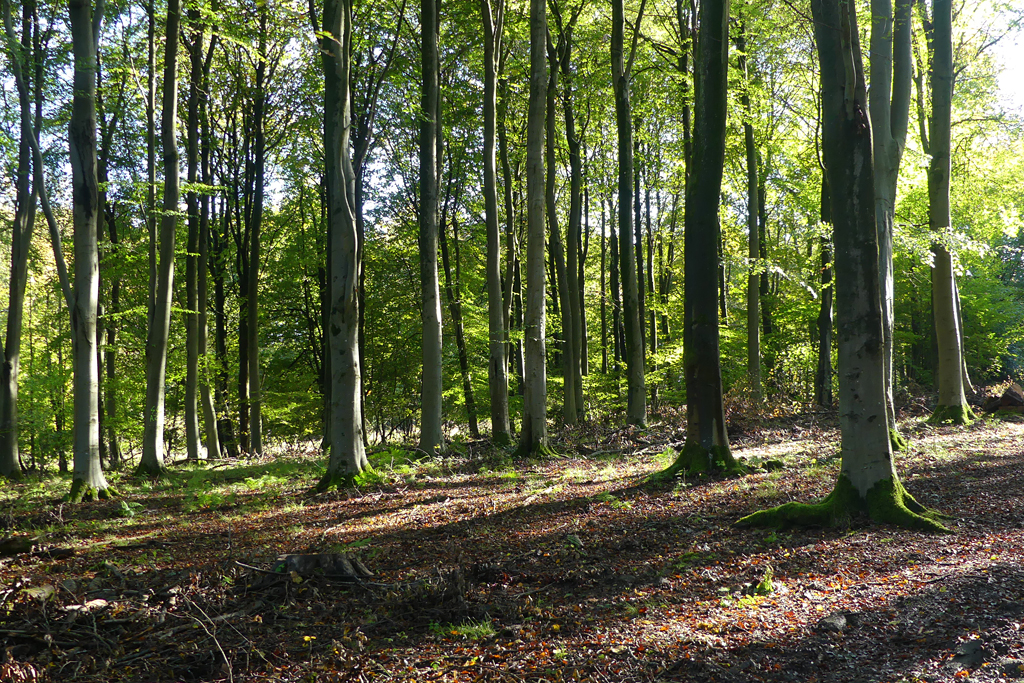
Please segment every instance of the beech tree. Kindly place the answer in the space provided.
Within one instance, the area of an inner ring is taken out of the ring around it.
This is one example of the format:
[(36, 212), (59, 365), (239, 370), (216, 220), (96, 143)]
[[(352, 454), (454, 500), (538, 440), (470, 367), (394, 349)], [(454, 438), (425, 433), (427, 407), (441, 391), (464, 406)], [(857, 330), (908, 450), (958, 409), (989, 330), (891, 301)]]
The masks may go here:
[(423, 358), (421, 392), (420, 449), (431, 454), (442, 446), (442, 327), (440, 290), (438, 266), (438, 228), (437, 147), (440, 105), (439, 61), (438, 54), (438, 0), (421, 0), (420, 9), (421, 33), (421, 93), (419, 121), (419, 204), (418, 208), (420, 275), (422, 303), (421, 313)]
[(836, 263), (836, 298), (839, 362), (839, 409), (841, 440), (841, 471), (833, 492), (818, 504), (792, 502), (742, 518), (739, 526), (780, 526), (790, 524), (833, 525), (844, 523), (852, 514), (865, 513), (874, 521), (931, 531), (945, 531), (936, 514), (918, 503), (903, 487), (896, 470), (886, 415), (887, 405), (884, 373), (883, 324), (879, 286), (878, 234), (875, 221), (874, 174), (866, 86), (854, 4), (848, 0), (812, 0), (814, 30), (821, 70), (822, 114), (822, 135), (837, 253), (844, 255)]
[(933, 7), (931, 82), (932, 87), (929, 149), (931, 156), (928, 173), (929, 225), (935, 237), (932, 246), (934, 261), (932, 272), (932, 299), (938, 355), (937, 381), (939, 394), (938, 403), (929, 421), (967, 424), (975, 417), (965, 397), (960, 317), (953, 257), (946, 241), (950, 231), (951, 114), (955, 75), (953, 66), (952, 25), (952, 3), (948, 0), (934, 0)]
[(327, 470), (317, 486), (320, 491), (349, 484), (356, 475), (368, 466), (365, 452), (361, 401), (360, 356), (358, 347), (359, 315), (358, 303), (359, 269), (358, 239), (354, 207), (355, 179), (350, 153), (351, 98), (350, 93), (351, 22), (352, 10), (350, 0), (325, 0), (323, 12), (323, 36), (319, 39), (325, 84), (324, 109), (324, 144), (326, 168), (328, 215), (328, 251), (330, 279), (330, 296), (328, 326), (328, 349), (331, 360), (323, 365), (329, 369), (330, 398), (325, 439), (330, 454)]
[(720, 362), (718, 281), (720, 229), (718, 216), (725, 147), (729, 0), (703, 0), (699, 12), (698, 56), (695, 66), (695, 110), (693, 159), (694, 169), (687, 187), (685, 222), (684, 284), (685, 290), (684, 336), (687, 401), (687, 431), (686, 444), (676, 461), (666, 472), (699, 471), (722, 467), (735, 470), (737, 465), (731, 454), (726, 427)]
[(526, 296), (524, 323), (525, 342), (524, 363), (524, 393), (523, 418), (519, 446), (519, 452), (531, 454), (541, 453), (548, 449), (547, 420), (546, 416), (547, 376), (545, 348), (546, 328), (545, 292), (546, 288), (545, 255), (545, 179), (544, 156), (547, 76), (545, 72), (547, 36), (546, 0), (530, 0), (530, 78), (527, 130), (527, 160), (526, 164), (527, 210)]
[(166, 371), (173, 289), (175, 249), (180, 197), (179, 156), (177, 145), (177, 58), (181, 9), (179, 0), (169, 0), (167, 8), (161, 129), (164, 178), (164, 191), (159, 233), (159, 257), (154, 298), (149, 312), (146, 345), (146, 388), (145, 427), (142, 456), (136, 472), (147, 476), (160, 476), (165, 468), (165, 455), (164, 448)]

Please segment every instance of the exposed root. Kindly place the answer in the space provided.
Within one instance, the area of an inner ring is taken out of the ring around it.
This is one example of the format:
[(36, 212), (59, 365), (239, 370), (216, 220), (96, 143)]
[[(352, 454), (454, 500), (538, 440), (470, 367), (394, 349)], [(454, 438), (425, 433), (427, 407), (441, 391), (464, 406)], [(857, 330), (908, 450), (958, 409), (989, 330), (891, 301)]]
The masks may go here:
[(841, 474), (832, 492), (819, 503), (809, 504), (792, 502), (773, 508), (756, 512), (737, 521), (736, 527), (760, 527), (783, 528), (791, 526), (819, 526), (834, 527), (847, 525), (854, 514), (866, 514), (874, 522), (891, 524), (905, 528), (935, 533), (953, 533), (937, 520), (943, 516), (924, 507), (910, 496), (897, 479), (888, 479), (877, 482), (862, 498), (845, 475)]

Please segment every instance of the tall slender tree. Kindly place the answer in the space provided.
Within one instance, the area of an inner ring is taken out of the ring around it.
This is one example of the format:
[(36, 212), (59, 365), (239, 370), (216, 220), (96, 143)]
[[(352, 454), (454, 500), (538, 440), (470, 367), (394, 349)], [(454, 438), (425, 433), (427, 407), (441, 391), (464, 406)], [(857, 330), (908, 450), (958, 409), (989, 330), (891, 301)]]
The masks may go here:
[[(21, 127), (16, 176), (16, 198), (15, 213), (11, 231), (11, 252), (6, 336), (0, 351), (0, 475), (15, 480), (21, 478), (22, 470), (19, 457), (18, 402), (18, 384), (24, 303), (28, 271), (28, 258), (36, 210), (36, 190), (30, 179), (32, 172), (32, 149), (30, 140), (38, 135), (38, 121), (34, 124), (31, 117), (32, 104), (29, 96), (27, 79), (23, 76), (24, 86), (18, 88)], [(31, 56), (39, 60), (42, 55), (33, 55), (31, 49), (35, 10), (35, 3), (27, 0), (22, 6), (22, 32), (20, 44), (14, 37), (11, 23), (9, 0), (4, 0), (3, 7), (8, 58), (13, 66), (24, 75), (23, 60)]]
[(622, 290), (625, 334), (625, 354), (627, 366), (627, 423), (644, 425), (647, 419), (643, 322), (641, 318), (638, 286), (636, 253), (634, 247), (632, 199), (634, 167), (633, 120), (630, 98), (630, 82), (646, 0), (642, 0), (633, 28), (631, 43), (628, 56), (625, 50), (625, 14), (622, 0), (612, 0), (611, 65), (615, 101), (619, 167), (618, 171), (619, 213), (619, 271)]
[(908, 130), (911, 83), (911, 9), (914, 0), (896, 0), (894, 13), (892, 0), (871, 0), (871, 83), (869, 93), (870, 116), (873, 133), (873, 155), (877, 230), (879, 234), (879, 273), (882, 302), (884, 366), (887, 398), (887, 417), (895, 449), (902, 449), (907, 445), (896, 429), (893, 399), (893, 339), (894, 317), (893, 238), (896, 194), (899, 170)]
[(326, 440), (330, 455), (327, 470), (316, 487), (320, 490), (346, 485), (368, 465), (365, 453), (360, 394), (360, 357), (358, 349), (359, 314), (359, 244), (354, 206), (355, 196), (355, 174), (351, 163), (350, 144), (351, 99), (350, 94), (351, 26), (351, 0), (324, 0), (322, 36), (320, 42), (325, 84), (324, 117), (324, 143), (326, 166), (328, 222), (328, 257), (330, 261), (330, 302), (328, 331), (330, 362), (323, 365), (329, 369), (331, 385)]
[(546, 0), (530, 0), (530, 80), (527, 127), (527, 222), (526, 295), (524, 326), (525, 339), (523, 420), (519, 446), (520, 452), (534, 454), (546, 451), (548, 447), (546, 414), (547, 380), (545, 345), (546, 312), (545, 301), (546, 280), (545, 263), (545, 170), (544, 166), (545, 120), (547, 77), (545, 72), (547, 36)]
[(728, 30), (729, 0), (704, 0), (700, 6), (698, 48), (695, 66), (695, 112), (693, 168), (686, 194), (684, 272), (685, 284), (684, 331), (687, 410), (687, 428), (686, 445), (668, 472), (701, 471), (723, 466), (729, 470), (737, 467), (730, 451), (725, 421), (719, 343), (718, 277), (720, 226), (718, 216), (724, 161), (728, 59)]
[(439, 23), (438, 0), (421, 0), (420, 8), (421, 32), (421, 108), (419, 114), (419, 242), (423, 368), (422, 373), (421, 400), (420, 449), (431, 454), (442, 446), (442, 332), (441, 303), (438, 264), (438, 195), (436, 150), (439, 131), (440, 96), (438, 42)]
[(161, 135), (164, 175), (164, 192), (159, 234), (159, 255), (156, 290), (149, 315), (146, 346), (146, 400), (144, 418), (143, 453), (136, 473), (151, 476), (159, 476), (165, 468), (164, 435), (165, 417), (166, 368), (172, 303), (176, 236), (179, 212), (180, 186), (179, 155), (177, 146), (177, 58), (181, 13), (180, 0), (169, 0), (167, 8), (161, 124)]
[(932, 23), (932, 59), (931, 68), (932, 109), (930, 123), (929, 148), (931, 155), (928, 173), (929, 221), (934, 237), (932, 247), (934, 262), (932, 273), (932, 300), (938, 356), (937, 382), (939, 394), (937, 406), (930, 418), (931, 422), (969, 423), (974, 416), (964, 394), (963, 354), (956, 282), (952, 255), (946, 239), (950, 231), (951, 113), (955, 76), (953, 67), (952, 14), (952, 0), (934, 0)]
[[(103, 17), (103, 0), (98, 0), (95, 8), (89, 0), (70, 0), (69, 9), (74, 63), (72, 108), (69, 126), (69, 142), (72, 189), (75, 263), (74, 289), (64, 285), (71, 315), (72, 341), (74, 360), (74, 458), (72, 486), (69, 498), (72, 502), (109, 496), (110, 492), (101, 467), (99, 448), (99, 386), (97, 314), (99, 286), (98, 225), (99, 190), (96, 142), (96, 79), (99, 35)], [(35, 161), (40, 167), (36, 174), (37, 184), (41, 174), (41, 157), (35, 144)], [(62, 254), (54, 254), (59, 262), (63, 261)], [(65, 268), (61, 280), (68, 282)], [(51, 222), (51, 232), (56, 230), (55, 222)], [(44, 212), (50, 213), (44, 201)]]
[(759, 186), (758, 153), (754, 137), (752, 105), (750, 95), (751, 86), (746, 41), (746, 25), (741, 21), (736, 37), (737, 61), (743, 80), (741, 99), (744, 115), (743, 123), (747, 178), (748, 279), (746, 296), (747, 302), (747, 371), (752, 394), (755, 400), (759, 400), (762, 392), (761, 381), (759, 287), (760, 244), (758, 224), (759, 208)]
[[(484, 193), (486, 238), (486, 282), (488, 305), (488, 330), (489, 340), (488, 381), (490, 404), (492, 441), (497, 445), (507, 445), (510, 441), (508, 401), (508, 365), (506, 355), (507, 333), (502, 292), (499, 217), (497, 191), (496, 133), (497, 125), (497, 77), (502, 49), (506, 6), (504, 0), (480, 0), (484, 34), (484, 99), (483, 103), (484, 129)], [(507, 252), (507, 258), (510, 264), (513, 256)]]

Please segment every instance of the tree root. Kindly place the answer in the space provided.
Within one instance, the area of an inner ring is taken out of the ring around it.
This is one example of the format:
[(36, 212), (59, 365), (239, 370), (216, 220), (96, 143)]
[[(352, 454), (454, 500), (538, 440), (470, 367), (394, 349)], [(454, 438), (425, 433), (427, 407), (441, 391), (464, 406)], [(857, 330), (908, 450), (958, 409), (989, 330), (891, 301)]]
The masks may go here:
[(117, 496), (117, 492), (110, 487), (97, 489), (80, 479), (73, 480), (71, 489), (66, 499), (68, 503), (76, 503), (106, 500)]
[(894, 428), (889, 430), (890, 443), (894, 452), (905, 452), (909, 449), (910, 443), (908, 438), (900, 434), (898, 430)]
[(815, 526), (834, 527), (848, 525), (852, 516), (857, 513), (865, 513), (873, 522), (890, 524), (904, 528), (936, 533), (953, 533), (938, 520), (944, 516), (921, 505), (908, 493), (898, 479), (888, 479), (877, 482), (862, 498), (845, 475), (841, 474), (832, 492), (822, 502), (811, 504), (792, 502), (773, 508), (759, 511), (742, 518), (734, 524), (738, 527), (759, 527), (782, 528), (793, 526)]

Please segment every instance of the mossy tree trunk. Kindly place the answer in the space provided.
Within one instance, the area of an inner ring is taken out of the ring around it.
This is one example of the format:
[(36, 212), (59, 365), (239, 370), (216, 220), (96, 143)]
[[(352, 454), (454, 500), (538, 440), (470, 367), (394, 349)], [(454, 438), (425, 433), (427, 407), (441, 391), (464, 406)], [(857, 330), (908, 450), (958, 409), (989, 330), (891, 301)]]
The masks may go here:
[(770, 510), (761, 511), (740, 520), (739, 525), (840, 524), (861, 511), (874, 520), (912, 528), (939, 531), (945, 528), (905, 491), (896, 473), (886, 414), (883, 335), (871, 141), (863, 68), (854, 6), (846, 0), (813, 0), (812, 9), (821, 69), (822, 90), (823, 144), (830, 191), (836, 251), (844, 256), (836, 262), (839, 380), (839, 403), (842, 469), (833, 493), (818, 504), (789, 503)]
[(327, 470), (317, 487), (320, 491), (348, 484), (369, 465), (365, 453), (360, 394), (359, 313), (358, 308), (359, 262), (357, 225), (354, 209), (355, 193), (355, 175), (350, 158), (351, 102), (350, 94), (351, 24), (351, 0), (325, 0), (323, 14), (323, 35), (321, 53), (325, 82), (324, 147), (326, 151), (329, 282), (328, 352), (331, 360), (323, 365), (331, 373), (326, 383), (330, 385), (326, 437), (330, 455)]

